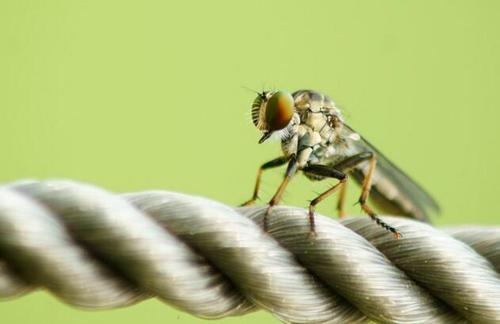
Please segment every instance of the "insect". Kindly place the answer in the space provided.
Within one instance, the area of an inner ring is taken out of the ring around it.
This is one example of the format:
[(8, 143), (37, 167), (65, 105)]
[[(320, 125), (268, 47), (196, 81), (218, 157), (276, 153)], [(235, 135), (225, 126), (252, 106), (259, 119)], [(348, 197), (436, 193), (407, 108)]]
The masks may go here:
[(253, 124), (263, 133), (258, 143), (262, 143), (273, 135), (280, 136), (283, 155), (265, 163), (259, 168), (252, 198), (242, 205), (252, 205), (258, 198), (261, 177), (264, 170), (288, 164), (284, 178), (276, 192), (269, 202), (264, 219), (264, 229), (267, 230), (267, 218), (272, 208), (280, 202), (286, 187), (293, 176), (299, 171), (312, 180), (321, 180), (329, 178), (338, 179), (337, 183), (311, 201), (308, 210), (308, 216), (311, 234), (315, 234), (314, 212), (316, 205), (339, 190), (337, 209), (341, 217), (345, 215), (346, 182), (351, 175), (361, 186), (361, 193), (358, 201), (363, 211), (380, 226), (394, 234), (397, 239), (401, 236), (399, 231), (379, 218), (372, 208), (366, 203), (370, 194), (375, 203), (384, 211), (412, 217), (427, 222), (430, 214), (439, 212), (439, 207), (435, 200), (419, 185), (382, 154), (371, 144), (345, 123), (340, 111), (328, 96), (312, 90), (300, 90), (291, 94), (283, 91), (264, 91), (258, 94), (252, 105), (251, 112)]

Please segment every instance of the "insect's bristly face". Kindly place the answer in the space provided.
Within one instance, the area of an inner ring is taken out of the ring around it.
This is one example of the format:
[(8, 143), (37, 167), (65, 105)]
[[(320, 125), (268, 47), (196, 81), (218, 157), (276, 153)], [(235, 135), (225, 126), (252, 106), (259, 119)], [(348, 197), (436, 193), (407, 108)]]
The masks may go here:
[(263, 131), (264, 135), (258, 142), (261, 143), (268, 139), (274, 131), (280, 130), (286, 127), (289, 123), (293, 116), (294, 110), (294, 100), (290, 93), (279, 91), (274, 92), (264, 92), (258, 95), (252, 106), (252, 121), (257, 128)]

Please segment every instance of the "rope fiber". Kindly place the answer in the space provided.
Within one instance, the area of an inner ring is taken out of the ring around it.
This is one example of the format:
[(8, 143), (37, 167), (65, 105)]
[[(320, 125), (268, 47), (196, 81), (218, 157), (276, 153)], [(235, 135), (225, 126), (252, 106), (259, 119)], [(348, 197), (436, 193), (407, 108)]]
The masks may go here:
[(284, 322), (303, 323), (352, 323), (373, 321), (384, 323), (500, 323), (500, 227), (459, 227), (441, 231), (423, 223), (404, 218), (384, 216), (383, 220), (398, 228), (404, 237), (398, 240), (367, 217), (346, 218), (341, 221), (316, 215), (316, 237), (310, 238), (306, 211), (300, 208), (276, 207), (268, 218), (268, 234), (261, 229), (265, 207), (233, 208), (206, 198), (165, 191), (152, 191), (122, 194), (114, 194), (91, 185), (68, 180), (28, 181), (11, 183), (0, 187), (0, 300), (17, 297), (37, 288), (45, 288), (67, 304), (86, 309), (107, 309), (128, 306), (154, 296), (181, 310), (202, 318), (212, 319), (242, 315), (261, 308), (268, 311)]

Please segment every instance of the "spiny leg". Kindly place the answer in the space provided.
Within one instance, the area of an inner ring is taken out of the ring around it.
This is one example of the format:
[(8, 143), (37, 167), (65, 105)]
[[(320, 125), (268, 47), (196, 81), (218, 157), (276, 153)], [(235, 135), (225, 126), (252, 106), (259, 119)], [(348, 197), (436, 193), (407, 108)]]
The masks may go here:
[(374, 221), (380, 226), (389, 231), (393, 233), (396, 238), (398, 239), (402, 236), (398, 230), (386, 223), (377, 216), (374, 212), (366, 203), (367, 198), (368, 198), (371, 187), (373, 177), (373, 173), (375, 169), (376, 165), (376, 159), (373, 155), (370, 160), (368, 169), (364, 177), (362, 187), (362, 191), (360, 197), (358, 201), (360, 203), (361, 207), (370, 217)]
[(358, 200), (361, 206), (362, 210), (368, 214), (372, 220), (373, 220), (380, 226), (394, 234), (396, 238), (400, 238), (401, 234), (393, 227), (381, 220), (374, 212), (366, 203), (367, 198), (368, 198), (372, 183), (373, 175), (376, 165), (376, 158), (372, 152), (364, 152), (351, 156), (341, 161), (334, 166), (334, 168), (342, 171), (347, 172), (362, 162), (369, 160), (369, 166), (364, 178), (362, 185), (362, 190), (360, 198)]
[(264, 231), (267, 231), (267, 218), (272, 208), (280, 202), (285, 189), (289, 182), (292, 176), (296, 173), (297, 169), (297, 163), (296, 156), (292, 155), (289, 159), (289, 163), (283, 180), (278, 189), (270, 201), (269, 200), (268, 206), (264, 215), (263, 223)]
[(289, 159), (289, 158), (282, 156), (267, 162), (261, 165), (262, 166), (258, 169), (256, 181), (252, 198), (240, 205), (241, 206), (245, 206), (252, 205), (258, 198), (258, 196), (262, 174), (264, 170), (273, 168), (278, 167), (285, 164)]
[(303, 169), (303, 171), (324, 177), (328, 177), (338, 179), (340, 183), (338, 183), (324, 192), (322, 193), (310, 202), (308, 216), (309, 216), (310, 232), (313, 237), (315, 233), (315, 221), (314, 216), (315, 206), (322, 201), (344, 186), (347, 180), (346, 174), (341, 171), (335, 169), (331, 167), (323, 165), (311, 165)]

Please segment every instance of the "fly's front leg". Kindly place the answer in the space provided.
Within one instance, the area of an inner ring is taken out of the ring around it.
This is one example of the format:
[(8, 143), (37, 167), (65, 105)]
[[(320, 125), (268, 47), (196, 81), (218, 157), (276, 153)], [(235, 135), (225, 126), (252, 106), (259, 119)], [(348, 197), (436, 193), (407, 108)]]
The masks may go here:
[(296, 173), (297, 169), (297, 160), (295, 155), (292, 155), (289, 159), (288, 166), (283, 180), (275, 194), (269, 202), (268, 207), (264, 216), (263, 223), (264, 231), (267, 231), (267, 218), (272, 208), (280, 202), (283, 194), (292, 176)]
[(310, 202), (308, 215), (309, 215), (310, 232), (311, 236), (315, 236), (315, 224), (314, 213), (316, 205), (335, 192), (340, 188), (344, 187), (347, 180), (347, 175), (343, 172), (331, 167), (323, 165), (311, 165), (303, 169), (304, 172), (311, 173), (319, 176), (326, 177), (334, 178), (339, 180), (339, 183), (322, 193), (317, 197)]
[(376, 159), (373, 155), (369, 162), (369, 166), (362, 185), (362, 192), (360, 197), (358, 201), (360, 202), (361, 207), (371, 218), (374, 221), (380, 226), (389, 231), (393, 233), (398, 240), (401, 236), (400, 232), (393, 227), (381, 220), (374, 212), (366, 203), (367, 198), (368, 198), (371, 187), (373, 175), (376, 165)]
[(273, 168), (278, 167), (285, 164), (289, 159), (289, 158), (282, 156), (284, 157), (279, 157), (263, 164), (258, 170), (256, 181), (253, 194), (251, 199), (250, 199), (241, 205), (241, 206), (245, 206), (252, 205), (258, 198), (258, 196), (262, 174), (264, 170)]
[(334, 168), (341, 170), (346, 171), (350, 170), (362, 162), (369, 160), (369, 164), (368, 169), (364, 175), (364, 179), (362, 185), (362, 191), (359, 199), (358, 200), (361, 206), (362, 210), (368, 214), (372, 220), (376, 222), (380, 226), (394, 234), (396, 238), (400, 238), (401, 234), (393, 227), (381, 220), (374, 212), (366, 203), (372, 185), (373, 173), (375, 169), (376, 165), (376, 158), (372, 152), (364, 152), (352, 156), (343, 160), (335, 165)]

